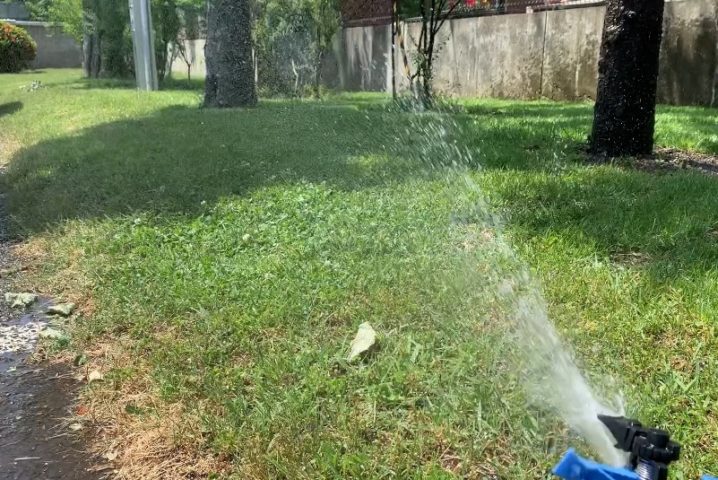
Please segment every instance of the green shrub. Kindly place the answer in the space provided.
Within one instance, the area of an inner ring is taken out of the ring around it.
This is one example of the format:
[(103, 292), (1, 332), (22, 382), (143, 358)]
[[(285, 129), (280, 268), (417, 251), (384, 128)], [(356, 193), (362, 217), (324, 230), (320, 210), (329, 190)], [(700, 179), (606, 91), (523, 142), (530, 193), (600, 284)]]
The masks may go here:
[(18, 72), (28, 67), (30, 62), (35, 59), (37, 48), (36, 43), (24, 29), (5, 22), (0, 22), (0, 73), (11, 73)]

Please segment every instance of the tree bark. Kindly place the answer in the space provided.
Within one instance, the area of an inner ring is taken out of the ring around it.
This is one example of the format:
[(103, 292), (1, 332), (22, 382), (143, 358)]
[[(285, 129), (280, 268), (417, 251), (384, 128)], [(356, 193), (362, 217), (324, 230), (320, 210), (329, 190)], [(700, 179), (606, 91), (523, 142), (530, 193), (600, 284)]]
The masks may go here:
[(664, 4), (664, 0), (609, 0), (603, 28), (603, 35), (599, 61), (599, 78), (590, 150), (593, 154), (610, 157), (651, 154), (653, 146), (656, 95)]
[(207, 37), (205, 51), (207, 73), (205, 83), (205, 91), (204, 106), (213, 108), (246, 107), (256, 106), (257, 100), (252, 53), (251, 24), (249, 0), (208, 0)]
[(321, 96), (321, 83), (324, 53), (321, 48), (318, 48), (317, 54), (315, 60), (314, 84), (313, 89), (315, 98), (319, 99)]
[(98, 33), (93, 32), (91, 33), (85, 33), (83, 39), (83, 67), (86, 78), (98, 78), (101, 68), (101, 48), (100, 37)]

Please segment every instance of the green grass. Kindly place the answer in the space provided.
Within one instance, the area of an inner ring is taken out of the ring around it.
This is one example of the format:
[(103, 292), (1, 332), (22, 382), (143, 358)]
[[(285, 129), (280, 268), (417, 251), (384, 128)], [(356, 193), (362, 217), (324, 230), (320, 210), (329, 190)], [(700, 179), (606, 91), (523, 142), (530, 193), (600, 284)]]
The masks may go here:
[[(467, 172), (505, 222), (506, 237), (542, 283), (550, 315), (591, 377), (613, 376), (628, 400), (629, 412), (649, 423), (669, 428), (686, 448), (673, 477), (691, 479), (703, 471), (718, 472), (718, 365), (716, 327), (718, 305), (718, 179), (688, 172), (658, 176), (612, 166), (584, 166), (578, 152), (592, 119), (590, 104), (466, 100), (452, 117), (392, 112), (381, 95), (341, 95), (321, 102), (265, 101), (254, 111), (198, 110), (199, 91), (177, 89), (146, 95), (112, 82), (79, 81), (77, 72), (48, 71), (0, 77), (0, 140), (8, 167), (3, 184), (14, 233), (45, 246), (48, 253), (38, 281), (63, 282), (68, 290), (82, 288), (92, 296), (96, 312), (75, 325), (77, 348), (108, 334), (128, 338), (135, 369), (112, 372), (107, 376), (123, 382), (150, 366), (153, 394), (167, 402), (180, 402), (201, 419), (206, 446), (231, 460), (236, 478), (546, 478), (549, 468), (569, 445), (581, 445), (551, 413), (527, 401), (495, 291), (496, 278), (511, 273), (492, 252), (491, 223), (473, 207), (481, 194), (438, 166), (452, 160), (451, 147), (472, 152)], [(657, 123), (657, 144), (718, 154), (718, 113), (715, 109), (660, 107)], [(361, 363), (349, 365), (343, 360), (358, 324), (369, 320), (380, 334), (380, 350)], [(441, 142), (422, 140), (439, 125), (447, 128)], [(41, 80), (45, 88), (27, 90), (32, 80)], [(131, 410), (141, 412), (152, 407), (133, 404)]]

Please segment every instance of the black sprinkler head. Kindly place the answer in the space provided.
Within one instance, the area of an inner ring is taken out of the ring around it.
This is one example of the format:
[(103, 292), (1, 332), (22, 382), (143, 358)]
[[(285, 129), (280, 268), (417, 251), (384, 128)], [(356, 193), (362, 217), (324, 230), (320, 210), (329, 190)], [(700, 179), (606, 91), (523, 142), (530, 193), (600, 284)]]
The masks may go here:
[(604, 415), (598, 415), (599, 419), (608, 429), (616, 440), (616, 448), (631, 453), (630, 461), (633, 468), (640, 473), (649, 469), (651, 473), (644, 478), (651, 480), (662, 480), (667, 478), (667, 467), (672, 462), (678, 460), (680, 453), (680, 445), (670, 439), (669, 433), (663, 430), (644, 427), (639, 421), (622, 417), (616, 417)]

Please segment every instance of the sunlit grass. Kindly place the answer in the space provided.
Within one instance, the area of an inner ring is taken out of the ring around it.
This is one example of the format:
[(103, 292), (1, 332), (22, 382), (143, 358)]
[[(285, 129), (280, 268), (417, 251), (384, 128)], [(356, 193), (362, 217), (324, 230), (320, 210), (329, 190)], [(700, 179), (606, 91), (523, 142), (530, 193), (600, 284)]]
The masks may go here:
[[(463, 216), (478, 192), (469, 192), (428, 168), (436, 159), (423, 156), (422, 125), (443, 122), (474, 159), (468, 172), (504, 220), (512, 244), (543, 284), (552, 317), (591, 376), (612, 375), (623, 389), (632, 414), (671, 430), (686, 448), (675, 478), (696, 478), (699, 471), (718, 470), (716, 315), (718, 311), (718, 180), (689, 172), (659, 176), (608, 166), (584, 166), (579, 153), (591, 122), (591, 105), (470, 99), (448, 120), (387, 110), (380, 94), (344, 95), (319, 102), (269, 101), (250, 111), (200, 111), (198, 90), (168, 90), (147, 96), (111, 82), (87, 83), (72, 73), (53, 71), (0, 77), (0, 104), (21, 103), (1, 118), (0, 137), (16, 142), (3, 183), (14, 232), (44, 246), (48, 255), (36, 279), (38, 288), (62, 285), (64, 296), (81, 287), (93, 298), (94, 313), (76, 324), (76, 348), (90, 345), (102, 334), (130, 337), (137, 369), (108, 376), (130, 382), (134, 372), (150, 368), (154, 394), (165, 402), (181, 402), (202, 418), (206, 446), (232, 460), (237, 478), (545, 478), (552, 463), (575, 440), (550, 413), (527, 403), (517, 375), (507, 366), (496, 312), (479, 274), (492, 266), (464, 263), (462, 236), (477, 220)], [(657, 121), (657, 144), (718, 154), (716, 109), (663, 107)], [(358, 324), (369, 320), (379, 333), (381, 349), (363, 363), (348, 366), (343, 359)], [(45, 88), (25, 89), (34, 80), (41, 80)]]

